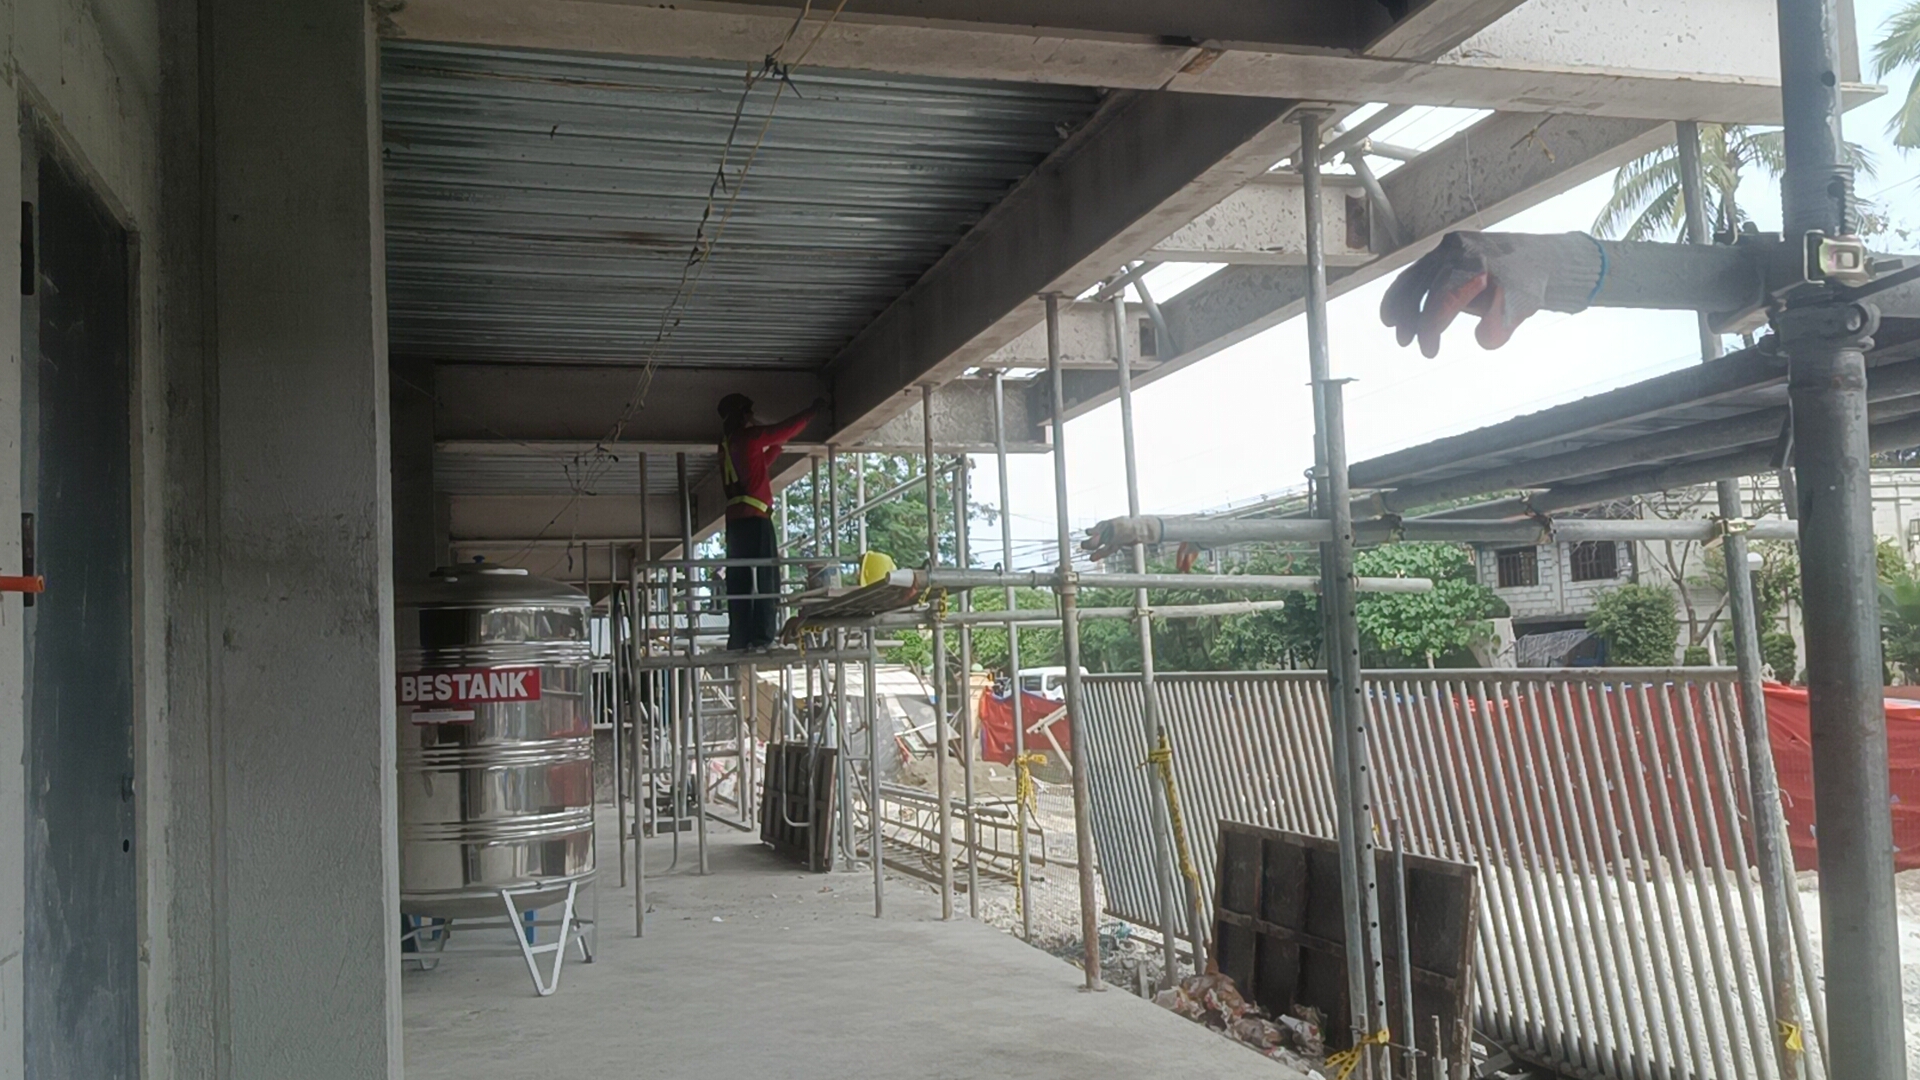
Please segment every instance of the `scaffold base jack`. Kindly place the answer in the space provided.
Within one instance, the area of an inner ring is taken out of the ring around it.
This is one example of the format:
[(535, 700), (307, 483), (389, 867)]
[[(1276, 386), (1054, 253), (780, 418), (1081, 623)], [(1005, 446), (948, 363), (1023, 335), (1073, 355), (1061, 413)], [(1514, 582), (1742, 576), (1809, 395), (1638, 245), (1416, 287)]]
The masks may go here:
[[(431, 971), (447, 956), (522, 956), (537, 995), (544, 997), (557, 992), (569, 944), (577, 948), (582, 962), (593, 963), (595, 921), (576, 917), (579, 881), (568, 882), (559, 904), (547, 903), (560, 909), (559, 918), (539, 918), (536, 910), (524, 910), (524, 897), (553, 895), (552, 886), (537, 884), (497, 892), (504, 912), (499, 916), (443, 918), (408, 914), (401, 940), (402, 962), (416, 964), (418, 970)], [(478, 932), (503, 931), (512, 937), (517, 948), (481, 943), (452, 943), (454, 930)], [(541, 927), (557, 931), (553, 939), (543, 943), (538, 940)], [(551, 956), (547, 971), (542, 972), (541, 958)]]

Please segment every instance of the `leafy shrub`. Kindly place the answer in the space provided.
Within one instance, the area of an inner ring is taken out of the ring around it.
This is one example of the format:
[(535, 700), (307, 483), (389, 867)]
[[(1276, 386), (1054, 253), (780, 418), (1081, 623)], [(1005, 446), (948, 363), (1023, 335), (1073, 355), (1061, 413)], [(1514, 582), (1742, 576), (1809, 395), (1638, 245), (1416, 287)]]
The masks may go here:
[(1673, 664), (1679, 634), (1676, 601), (1670, 590), (1653, 586), (1629, 584), (1605, 593), (1588, 619), (1587, 627), (1608, 645), (1608, 663), (1617, 666), (1662, 667)]

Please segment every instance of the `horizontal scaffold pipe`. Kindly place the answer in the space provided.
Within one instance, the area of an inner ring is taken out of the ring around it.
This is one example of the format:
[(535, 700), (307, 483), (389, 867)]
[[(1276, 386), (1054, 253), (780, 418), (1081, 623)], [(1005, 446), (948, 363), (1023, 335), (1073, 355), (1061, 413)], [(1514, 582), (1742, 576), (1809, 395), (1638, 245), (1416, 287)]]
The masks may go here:
[[(1541, 522), (1533, 519), (1487, 520), (1449, 519), (1357, 522), (1357, 539), (1364, 543), (1391, 540), (1540, 544), (1558, 541), (1713, 541), (1730, 530), (1743, 532), (1752, 539), (1796, 540), (1797, 524), (1785, 517), (1727, 522), (1717, 519), (1570, 519)], [(1141, 517), (1114, 518), (1096, 525), (1088, 542), (1099, 550), (1136, 543), (1186, 543), (1214, 546), (1262, 542), (1323, 542), (1330, 538), (1329, 523), (1320, 519), (1220, 519), (1205, 517)]]
[[(1058, 626), (1062, 620), (1058, 612), (1047, 609), (1025, 609), (1010, 612), (1003, 610), (948, 612), (941, 617), (942, 622), (951, 626)], [(1283, 609), (1287, 602), (1282, 600), (1261, 600), (1182, 605), (1150, 605), (1147, 612), (1155, 619), (1191, 619), (1228, 616)], [(933, 618), (932, 612), (916, 610), (872, 616), (829, 617), (806, 621), (808, 629), (909, 628), (929, 625)], [(1132, 619), (1138, 614), (1134, 607), (1076, 608), (1076, 615), (1082, 621), (1097, 619)]]
[[(1224, 575), (1162, 573), (1086, 573), (1075, 575), (1075, 585), (1082, 590), (1093, 588), (1311, 592), (1319, 590), (1319, 576), (1238, 574)], [(935, 589), (1007, 587), (1054, 588), (1060, 579), (1055, 572), (1007, 572), (983, 570), (911, 571), (915, 580)], [(1363, 592), (1419, 593), (1432, 590), (1432, 581), (1422, 578), (1385, 578), (1365, 577), (1358, 579), (1358, 589)]]

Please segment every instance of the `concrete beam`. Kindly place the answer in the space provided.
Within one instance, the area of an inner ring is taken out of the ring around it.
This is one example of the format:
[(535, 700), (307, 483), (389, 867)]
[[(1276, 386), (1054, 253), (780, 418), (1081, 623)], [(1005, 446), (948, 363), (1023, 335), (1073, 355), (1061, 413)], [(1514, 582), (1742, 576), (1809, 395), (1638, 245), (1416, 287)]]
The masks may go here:
[(1413, 61), (1432, 60), (1454, 48), (1463, 38), (1483, 30), (1509, 14), (1514, 8), (1527, 6), (1504, 0), (1427, 0), (1383, 31), (1364, 51), (1368, 56)]
[[(1143, 256), (1151, 261), (1287, 265), (1305, 265), (1305, 215), (1299, 179), (1285, 174), (1267, 174), (1233, 193), (1155, 245)], [(1367, 244), (1367, 203), (1357, 184), (1336, 183), (1325, 185), (1322, 200), (1327, 259), (1330, 266), (1355, 266), (1374, 258)]]
[[(433, 392), (438, 401), (434, 430), (439, 439), (598, 440), (607, 436), (633, 396), (643, 372), (634, 367), (604, 366), (437, 364)], [(726, 393), (741, 392), (753, 398), (762, 417), (788, 416), (826, 393), (826, 387), (814, 374), (803, 372), (732, 372), (657, 366), (646, 394), (647, 405), (635, 413), (622, 433), (622, 439), (713, 446), (721, 435), (716, 405)], [(827, 428), (817, 423), (811, 435)]]
[[(1109, 304), (1089, 301), (1078, 301), (1060, 305), (1060, 345), (1063, 368), (1111, 371), (1116, 363), (1112, 312)], [(1045, 330), (1043, 324), (1032, 327), (993, 353), (981, 366), (1005, 369), (1043, 369), (1049, 364)], [(1143, 370), (1160, 361), (1164, 351), (1156, 340), (1144, 305), (1128, 304), (1128, 324), (1136, 333), (1128, 348), (1136, 370)]]
[(1289, 102), (1262, 99), (1149, 92), (1114, 96), (1090, 121), (999, 203), (980, 224), (827, 365), (827, 376), (836, 390), (836, 440), (858, 441), (904, 410), (907, 389), (923, 383), (941, 384), (978, 365), (1042, 319), (1039, 294), (1052, 290), (1075, 296), (1288, 155), (1298, 142)]
[[(1335, 297), (1402, 268), (1427, 251), (1450, 229), (1482, 227), (1569, 189), (1671, 139), (1671, 126), (1658, 121), (1515, 113), (1493, 115), (1381, 179), (1409, 243), (1359, 267), (1329, 266), (1329, 292)], [(1161, 305), (1164, 316), (1184, 351), (1133, 380), (1142, 386), (1287, 321), (1304, 310), (1305, 271), (1291, 266), (1231, 266)], [(1115, 398), (1111, 377), (1089, 375), (1074, 382), (1068, 414), (1078, 415)]]
[[(879, 72), (1292, 99), (1446, 105), (1613, 116), (1762, 123), (1780, 119), (1771, 0), (1709, 0), (1651, 8), (1625, 0), (1429, 0), (1397, 26), (1338, 45), (1339, 34), (1284, 25), (1292, 4), (1244, 4), (1236, 17), (1217, 4), (1200, 4), (1200, 18), (1186, 16), (1187, 3), (1113, 4), (1109, 13), (1061, 3), (984, 22), (955, 5), (863, 4), (840, 14), (807, 55), (812, 66)], [(392, 36), (483, 45), (760, 64), (792, 31), (797, 4), (648, 2), (641, 0), (407, 0), (383, 25)], [(814, 24), (799, 31), (807, 41), (824, 18), (816, 4)], [(1253, 37), (1204, 31), (1254, 29)], [(1273, 18), (1271, 30), (1248, 23)]]
[[(933, 414), (936, 453), (994, 453), (995, 445), (991, 381), (961, 378), (935, 389)], [(1009, 380), (1005, 395), (1005, 423), (1010, 452), (1045, 452), (1048, 448), (1045, 428), (1047, 414), (1034, 406), (1025, 390), (1026, 382)], [(910, 392), (913, 408), (907, 408), (853, 447), (842, 446), (842, 452), (870, 452), (920, 456), (924, 451), (924, 426), (917, 391)]]

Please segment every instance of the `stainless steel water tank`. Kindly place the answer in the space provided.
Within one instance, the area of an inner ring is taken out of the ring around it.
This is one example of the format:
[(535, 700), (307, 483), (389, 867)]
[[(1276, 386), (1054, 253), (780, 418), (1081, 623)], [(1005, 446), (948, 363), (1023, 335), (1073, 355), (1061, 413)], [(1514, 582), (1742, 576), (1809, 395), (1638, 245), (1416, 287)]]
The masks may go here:
[(500, 889), (539, 889), (515, 903), (528, 911), (560, 899), (569, 883), (589, 878), (594, 870), (592, 729), (586, 702), (590, 599), (576, 588), (520, 570), (478, 564), (445, 568), (399, 599), (397, 634), (401, 903), (408, 914), (460, 917), (501, 914)]

